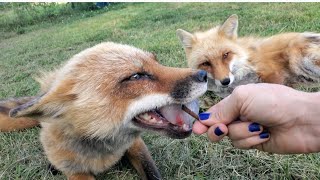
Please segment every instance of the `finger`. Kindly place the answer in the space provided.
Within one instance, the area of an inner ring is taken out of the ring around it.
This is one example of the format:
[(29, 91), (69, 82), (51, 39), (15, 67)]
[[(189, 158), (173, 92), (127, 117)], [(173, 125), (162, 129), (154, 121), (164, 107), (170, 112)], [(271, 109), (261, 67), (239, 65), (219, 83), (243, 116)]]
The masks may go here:
[(232, 123), (228, 125), (229, 132), (228, 135), (231, 140), (238, 140), (247, 138), (258, 135), (263, 131), (263, 127), (260, 124), (252, 122), (238, 122), (236, 123)]
[(240, 149), (248, 149), (253, 148), (260, 147), (259, 145), (269, 140), (270, 138), (270, 137), (269, 133), (265, 132), (264, 132), (257, 135), (247, 138), (239, 140), (232, 141), (233, 146)]
[(209, 128), (198, 121), (195, 121), (194, 125), (193, 123), (192, 131), (196, 134), (200, 135), (206, 132), (207, 132), (208, 129)]
[(222, 138), (228, 134), (228, 129), (226, 125), (221, 123), (219, 123), (214, 125), (209, 128), (207, 133), (208, 135), (209, 140), (213, 142), (217, 142), (221, 140)]
[(245, 103), (246, 99), (248, 95), (247, 87), (241, 86), (239, 86), (234, 90), (232, 94), (225, 98), (215, 105), (210, 108), (207, 112), (201, 113), (199, 115), (201, 122), (202, 123), (207, 126), (211, 126), (219, 122), (221, 123), (228, 124), (233, 121), (237, 119), (240, 115), (240, 110)]

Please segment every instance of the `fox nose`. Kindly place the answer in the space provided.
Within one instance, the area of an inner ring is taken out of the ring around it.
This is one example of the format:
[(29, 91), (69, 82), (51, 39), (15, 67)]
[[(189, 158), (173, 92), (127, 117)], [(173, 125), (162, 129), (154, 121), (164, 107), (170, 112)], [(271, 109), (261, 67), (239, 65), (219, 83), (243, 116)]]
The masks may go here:
[(203, 70), (201, 70), (197, 72), (196, 75), (196, 80), (200, 82), (207, 82), (207, 72)]
[(230, 78), (228, 77), (226, 78), (224, 78), (224, 79), (220, 81), (222, 85), (226, 86), (229, 85), (230, 81)]

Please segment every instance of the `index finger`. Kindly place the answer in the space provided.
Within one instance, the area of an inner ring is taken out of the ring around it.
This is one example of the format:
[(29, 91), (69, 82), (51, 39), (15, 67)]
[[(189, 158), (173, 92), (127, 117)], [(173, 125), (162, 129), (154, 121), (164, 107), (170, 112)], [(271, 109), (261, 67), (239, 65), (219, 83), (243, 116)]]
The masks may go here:
[(240, 110), (244, 100), (247, 95), (246, 89), (244, 88), (236, 88), (233, 93), (215, 105), (208, 109), (208, 111), (199, 114), (199, 118), (201, 123), (207, 126), (211, 126), (218, 123), (228, 124), (237, 119), (240, 115)]

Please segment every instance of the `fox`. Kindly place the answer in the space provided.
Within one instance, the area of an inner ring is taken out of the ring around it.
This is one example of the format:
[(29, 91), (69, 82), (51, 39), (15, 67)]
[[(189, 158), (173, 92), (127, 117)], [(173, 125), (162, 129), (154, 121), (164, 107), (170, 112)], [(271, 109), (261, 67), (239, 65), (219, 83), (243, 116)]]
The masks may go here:
[(320, 34), (311, 32), (305, 32), (301, 33), (293, 32), (278, 34), (268, 37), (256, 37), (252, 36), (238, 37), (238, 16), (233, 14), (219, 26), (214, 27), (206, 31), (191, 33), (182, 29), (178, 29), (176, 33), (184, 49), (188, 66), (194, 69), (201, 69), (208, 72), (208, 90), (213, 92), (222, 98), (228, 96), (237, 86), (252, 83), (268, 83), (281, 84), (292, 87), (316, 85), (320, 80)]
[[(197, 114), (199, 110), (198, 98), (207, 91), (207, 73), (203, 70), (194, 70), (190, 68), (177, 68), (161, 65), (154, 54), (129, 45), (105, 42), (82, 51), (74, 56), (59, 68), (47, 73), (43, 73), (37, 80), (40, 84), (41, 89), (38, 96), (9, 99), (0, 103), (0, 128), (9, 131), (19, 128), (23, 128), (23, 122), (26, 127), (41, 125), (40, 134), (40, 140), (46, 155), (53, 168), (63, 173), (70, 180), (95, 179), (95, 175), (107, 170), (123, 157), (127, 157), (142, 179), (161, 179), (161, 175), (152, 158), (141, 136), (144, 131), (153, 132), (173, 138), (180, 139), (188, 137), (192, 132), (192, 122), (194, 118), (182, 110), (182, 105)], [(7, 123), (9, 121), (18, 123)]]

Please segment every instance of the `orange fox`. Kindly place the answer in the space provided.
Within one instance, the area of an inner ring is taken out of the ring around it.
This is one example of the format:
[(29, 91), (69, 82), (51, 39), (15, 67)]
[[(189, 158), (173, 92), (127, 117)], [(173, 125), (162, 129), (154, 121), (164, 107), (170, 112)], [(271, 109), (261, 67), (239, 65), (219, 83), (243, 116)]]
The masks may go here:
[(208, 71), (208, 90), (216, 92), (219, 96), (224, 97), (231, 93), (236, 86), (244, 84), (261, 82), (283, 84), (288, 86), (303, 85), (308, 85), (312, 83), (318, 83), (320, 79), (320, 34), (307, 32), (303, 33), (285, 33), (263, 38), (249, 37), (237, 37), (238, 21), (237, 15), (231, 15), (222, 25), (203, 32), (190, 33), (181, 29), (177, 29), (177, 34), (184, 48), (188, 62), (188, 66), (197, 69), (202, 69)]
[[(20, 99), (10, 99), (0, 104), (0, 130), (12, 130), (16, 128), (23, 128), (23, 124), (27, 127), (38, 124), (36, 120), (41, 122), (41, 130), (40, 139), (49, 160), (55, 168), (61, 171), (70, 179), (78, 180), (85, 179), (94, 179), (95, 174), (105, 171), (113, 165), (123, 156), (127, 156), (140, 175), (142, 179), (161, 179), (160, 174), (139, 134), (146, 130), (154, 131), (173, 138), (187, 138), (191, 133), (192, 118), (181, 109), (183, 104), (196, 113), (199, 109), (195, 99), (207, 91), (207, 73), (202, 70), (197, 70), (166, 67), (159, 64), (153, 54), (130, 46), (108, 42), (97, 45), (74, 56), (62, 67), (53, 72), (45, 74), (39, 81), (41, 85), (41, 91), (38, 96)], [(9, 122), (15, 122), (15, 119), (10, 117), (18, 118), (16, 124)]]

